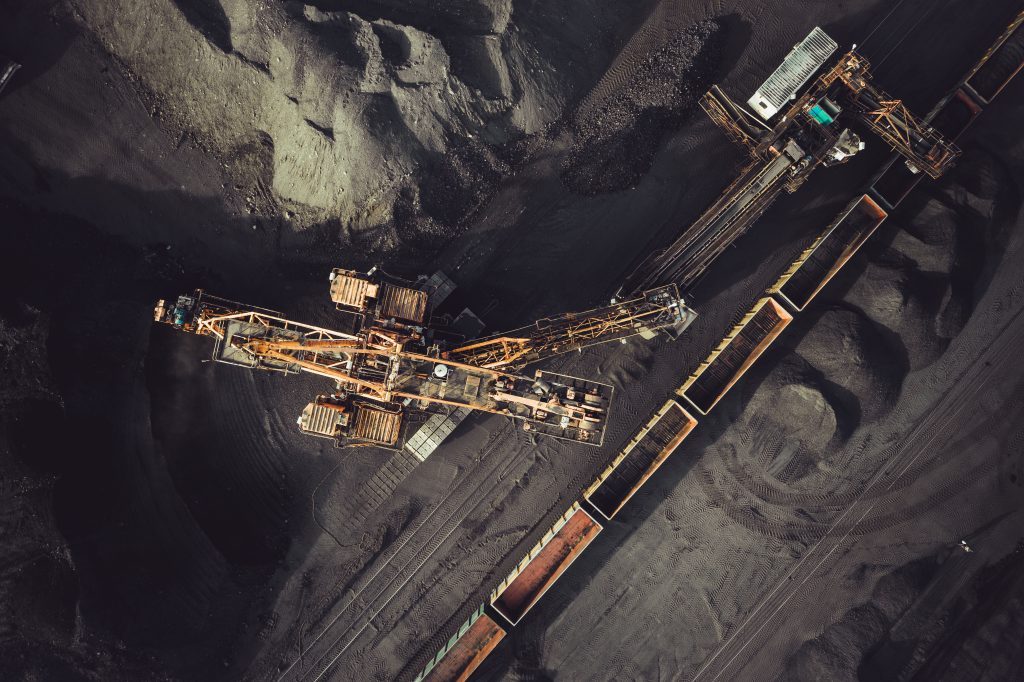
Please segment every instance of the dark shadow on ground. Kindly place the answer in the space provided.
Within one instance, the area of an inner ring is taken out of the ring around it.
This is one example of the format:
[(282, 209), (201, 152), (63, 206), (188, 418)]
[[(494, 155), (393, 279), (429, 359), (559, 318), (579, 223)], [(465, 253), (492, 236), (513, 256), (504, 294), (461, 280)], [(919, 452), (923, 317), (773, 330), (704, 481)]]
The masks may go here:
[(233, 49), (231, 40), (229, 20), (219, 0), (171, 0), (189, 23), (217, 48), (226, 53), (231, 53)]

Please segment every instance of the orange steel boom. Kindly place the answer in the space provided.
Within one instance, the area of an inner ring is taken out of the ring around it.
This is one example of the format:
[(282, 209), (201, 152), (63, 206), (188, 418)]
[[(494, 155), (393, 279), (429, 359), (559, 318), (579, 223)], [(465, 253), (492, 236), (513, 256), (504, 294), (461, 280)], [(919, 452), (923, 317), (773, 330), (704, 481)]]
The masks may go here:
[[(349, 296), (363, 325), (357, 332), (345, 333), (289, 320), (274, 311), (254, 308), (209, 296), (200, 290), (189, 296), (180, 296), (172, 306), (161, 300), (155, 308), (155, 319), (181, 330), (215, 338), (214, 360), (244, 367), (288, 373), (306, 372), (333, 380), (336, 390), (309, 403), (299, 422), (306, 433), (393, 446), (399, 438), (402, 413), (409, 408), (427, 411), (459, 408), (517, 417), (534, 431), (586, 443), (601, 444), (612, 394), (611, 385), (539, 371), (531, 377), (513, 373), (530, 362), (598, 343), (670, 329), (680, 330), (695, 316), (679, 296), (676, 286), (662, 287), (637, 298), (589, 311), (543, 320), (519, 332), (445, 350), (441, 344), (424, 341), (430, 330), (390, 318), (382, 319), (371, 308), (394, 310), (396, 304), (415, 314), (404, 318), (414, 324), (424, 319), (414, 290), (395, 285), (359, 286), (359, 273), (334, 271), (331, 297)], [(383, 290), (383, 305), (372, 298)]]
[(959, 148), (936, 131), (915, 117), (899, 99), (893, 98), (871, 82), (869, 62), (853, 50), (842, 57), (837, 65), (820, 79), (825, 86), (838, 78), (849, 90), (846, 101), (858, 115), (860, 120), (906, 158), (909, 164), (933, 178), (938, 178), (951, 166), (960, 154)]
[[(180, 329), (215, 338), (214, 360), (244, 367), (288, 373), (309, 373), (334, 380), (337, 392), (328, 401), (317, 399), (321, 414), (331, 412), (341, 420), (349, 414), (400, 414), (406, 406), (459, 408), (513, 416), (544, 427), (554, 435), (582, 442), (601, 442), (612, 387), (579, 379), (563, 383), (507, 373), (441, 358), (436, 347), (420, 352), (405, 348), (406, 341), (390, 339), (377, 328), (372, 334), (348, 334), (285, 319), (271, 311), (247, 310), (243, 306), (206, 296), (201, 290), (180, 298), (172, 308), (162, 301), (156, 306), (155, 317)], [(398, 429), (388, 425), (381, 431), (389, 439), (398, 437)], [(368, 405), (377, 405), (369, 412)]]
[(638, 297), (580, 313), (568, 313), (558, 317), (539, 320), (532, 325), (507, 334), (492, 337), (457, 347), (445, 354), (446, 358), (486, 368), (510, 367), (516, 368), (550, 356), (581, 349), (593, 345), (669, 327), (686, 319), (687, 311), (674, 284), (649, 291)]

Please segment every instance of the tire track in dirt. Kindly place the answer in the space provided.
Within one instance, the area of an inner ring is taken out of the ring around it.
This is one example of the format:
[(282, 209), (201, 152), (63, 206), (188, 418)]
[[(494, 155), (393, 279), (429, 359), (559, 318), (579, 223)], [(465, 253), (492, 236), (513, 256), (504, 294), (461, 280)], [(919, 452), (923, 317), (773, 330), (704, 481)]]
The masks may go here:
[[(446, 560), (429, 579), (419, 584), (411, 600), (417, 604), (426, 604), (426, 608), (417, 607), (418, 614), (399, 613), (391, 622), (380, 627), (380, 634), (362, 650), (376, 650), (378, 641), (398, 627), (404, 625), (406, 630), (401, 640), (401, 650), (393, 650), (391, 656), (393, 667), (386, 679), (397, 679), (412, 668), (412, 663), (420, 652), (427, 651), (431, 656), (443, 647), (450, 639), (447, 635), (464, 622), (465, 615), (457, 611), (453, 613), (444, 606), (455, 585), (479, 584), (489, 571), (462, 565), (458, 561)], [(438, 627), (438, 622), (432, 619), (429, 614), (451, 613), (451, 617), (444, 621), (445, 627)], [(452, 624), (452, 630), (446, 628)]]
[[(935, 420), (921, 419), (904, 441), (892, 463), (879, 469), (865, 488), (865, 496), (855, 501), (834, 524), (832, 529), (814, 544), (787, 574), (762, 600), (697, 671), (693, 679), (717, 680), (727, 673), (737, 659), (752, 645), (761, 641), (761, 633), (774, 622), (787, 604), (800, 593), (803, 585), (816, 576), (827, 561), (841, 550), (860, 523), (868, 519), (882, 497), (879, 493), (868, 498), (867, 494), (878, 488), (888, 491), (912, 469), (917, 459), (945, 435), (945, 428), (929, 432), (926, 427)], [(1010, 319), (976, 359), (961, 372), (960, 381), (929, 414), (940, 411), (946, 415), (945, 427), (951, 427), (992, 375), (1003, 372), (1003, 367), (1013, 361), (1018, 340), (1024, 329), (1024, 311), (1019, 311)], [(849, 529), (836, 538), (841, 525)], [(847, 522), (847, 517), (856, 519)], [(954, 483), (955, 488), (964, 489)]]
[[(817, 541), (829, 533), (847, 533), (854, 536), (866, 535), (907, 523), (939, 506), (953, 496), (974, 486), (997, 467), (997, 462), (988, 460), (972, 468), (960, 478), (943, 486), (920, 502), (875, 516), (869, 516), (855, 523), (833, 525), (811, 522), (798, 525), (793, 518), (784, 519), (770, 516), (763, 510), (751, 507), (751, 511), (733, 506), (722, 508), (728, 517), (748, 530), (777, 540), (807, 542)], [(914, 481), (910, 480), (903, 485), (886, 492), (884, 498), (892, 495), (909, 486)], [(884, 495), (875, 495), (865, 499), (877, 499)]]
[[(516, 451), (508, 458), (490, 457), (492, 466), (477, 468), (469, 478), (469, 491), (457, 486), (453, 492), (443, 498), (408, 537), (397, 546), (377, 570), (369, 576), (302, 654), (277, 679), (321, 679), (407, 584), (421, 567), (434, 556), (440, 547), (459, 527), (462, 521), (501, 484), (530, 448), (517, 443)], [(501, 442), (500, 438), (491, 438), (486, 456), (492, 456)], [(313, 668), (297, 669), (312, 657)], [(496, 430), (495, 436), (505, 431), (507, 427)]]
[[(522, 475), (523, 481), (516, 484), (501, 503), (494, 507), (490, 497), (482, 500), (466, 518), (477, 529), (468, 547), (460, 541), (441, 562), (441, 567), (435, 571), (426, 588), (436, 594), (439, 603), (454, 590), (453, 585), (481, 584), (499, 574), (503, 576), (502, 561), (513, 555), (519, 545), (533, 546), (522, 541), (540, 527), (548, 528), (553, 513), (564, 511), (564, 506), (556, 502), (542, 513), (535, 508), (517, 504), (515, 498), (528, 487), (536, 483), (529, 480), (542, 462), (550, 462), (571, 452), (557, 441), (544, 438), (538, 439), (515, 428), (516, 440), (524, 443), (535, 453), (536, 459)], [(418, 643), (418, 651), (433, 654), (448, 641), (447, 626), (461, 624), (462, 616), (455, 614), (425, 643)], [(582, 476), (579, 467), (573, 467), (564, 474), (572, 473), (573, 481)], [(465, 578), (458, 581), (452, 580), (452, 575), (464, 574)], [(401, 671), (408, 672), (412, 667), (413, 658)], [(564, 481), (557, 488), (564, 488), (565, 477), (555, 476), (556, 480)], [(476, 514), (482, 508), (485, 513), (478, 518)], [(495, 532), (498, 523), (501, 529)]]
[(223, 430), (227, 437), (218, 437), (217, 442), (231, 445), (219, 452), (222, 459), (230, 457), (231, 465), (226, 469), (231, 470), (233, 489), (247, 493), (248, 499), (243, 501), (247, 508), (247, 515), (254, 515), (259, 519), (253, 526), (261, 528), (280, 528), (286, 518), (289, 503), (280, 485), (285, 470), (281, 459), (284, 448), (268, 429), (264, 419), (268, 411), (262, 389), (252, 372), (229, 370), (216, 377), (217, 385), (226, 384), (215, 392), (211, 413), (224, 417)]
[[(731, 476), (735, 485), (731, 487), (756, 496), (766, 502), (781, 505), (811, 507), (821, 510), (833, 509), (851, 504), (858, 499), (872, 499), (882, 494), (890, 495), (892, 491), (902, 491), (923, 475), (945, 464), (940, 451), (934, 451), (931, 456), (916, 458), (912, 466), (895, 479), (884, 492), (867, 490), (832, 493), (802, 493), (798, 491), (780, 491), (763, 479), (759, 479), (740, 465), (736, 467), (707, 465), (703, 460), (699, 463), (700, 480), (705, 486), (710, 497), (726, 510), (735, 512), (734, 519), (751, 529), (781, 539), (806, 539), (802, 532), (780, 536), (777, 524), (757, 522), (756, 514), (736, 512), (736, 508), (721, 491), (726, 474)], [(957, 400), (945, 400), (935, 409), (929, 411), (915, 429), (922, 433), (935, 430), (942, 432), (972, 403), (996, 374), (995, 366), (1013, 350), (1011, 344), (1005, 343), (1001, 346), (990, 347), (993, 354), (992, 360), (971, 376), (966, 383), (960, 382), (953, 390), (963, 396)], [(893, 443), (876, 459), (883, 464), (896, 457), (904, 443)], [(956, 357), (964, 357), (964, 349), (969, 345), (964, 343)], [(754, 506), (762, 516), (764, 510)]]
[(345, 500), (342, 506), (342, 533), (350, 537), (363, 529), (363, 525), (367, 518), (393, 496), (398, 487), (416, 467), (419, 463), (414, 457), (402, 449), (393, 453), (363, 485), (353, 498)]
[[(940, 505), (950, 497), (974, 485), (997, 466), (997, 462), (988, 460), (972, 468), (961, 478), (944, 486), (923, 501), (896, 511), (866, 518), (855, 525), (846, 524), (832, 525), (810, 521), (799, 524), (794, 517), (779, 518), (779, 514), (786, 513), (784, 509), (774, 510), (754, 505), (754, 501), (744, 507), (732, 503), (729, 497), (718, 492), (722, 487), (719, 480), (708, 470), (701, 470), (699, 479), (729, 518), (748, 530), (777, 540), (807, 542), (817, 541), (829, 532), (849, 533), (856, 536), (872, 533), (908, 522)], [(876, 491), (868, 495), (864, 495), (862, 499), (879, 500), (901, 493), (916, 481), (918, 477), (932, 470), (935, 466), (915, 466), (906, 470), (883, 491)], [(840, 505), (826, 505), (831, 509)], [(802, 507), (810, 506), (803, 502)]]
[[(709, 469), (722, 476), (729, 475), (732, 486), (754, 495), (757, 499), (773, 505), (813, 507), (822, 510), (841, 508), (851, 503), (859, 494), (857, 490), (829, 492), (819, 492), (781, 489), (769, 481), (744, 467), (738, 461), (718, 467), (711, 465)], [(902, 489), (911, 484), (916, 476), (941, 465), (936, 461), (936, 457), (924, 458), (915, 464), (912, 470), (897, 482), (896, 487)], [(897, 442), (882, 450), (875, 458), (880, 462), (888, 461), (898, 452), (899, 446)]]
[[(404, 599), (402, 604), (415, 603), (417, 610), (426, 614), (431, 612), (429, 608), (424, 608), (423, 604), (429, 602), (438, 606), (455, 590), (455, 585), (467, 585), (467, 580), (459, 576), (468, 576), (469, 572), (460, 563), (465, 553), (458, 544), (452, 551), (453, 555), (440, 561), (440, 568), (434, 574), (434, 581), (428, 585), (425, 583), (420, 585), (421, 590), (429, 590), (430, 600)], [(358, 641), (363, 631), (372, 626), (375, 637), (362, 648), (354, 650), (353, 657), (363, 656), (367, 650), (376, 652), (377, 644), (384, 639), (395, 627), (409, 619), (409, 607), (404, 606), (399, 613), (384, 614), (383, 607), (377, 611), (376, 615), (370, 617), (365, 626), (351, 638), (344, 648), (349, 648)], [(487, 503), (490, 495), (501, 481), (507, 477), (513, 466), (510, 464), (509, 468), (499, 475), (497, 483), (482, 497), (477, 499), (462, 521), (456, 521), (446, 536), (436, 543), (431, 556), (425, 557), (388, 599), (384, 606), (399, 594), (407, 583), (420, 571), (427, 561), (436, 557), (436, 553), (447, 537), (461, 526), (465, 519), (471, 515), (482, 505)], [(417, 649), (435, 651), (448, 639), (436, 634), (429, 644), (416, 642)], [(358, 669), (358, 665), (349, 664), (347, 671), (352, 674)], [(481, 570), (477, 574), (486, 574), (488, 570)], [(412, 642), (406, 637), (402, 641)]]

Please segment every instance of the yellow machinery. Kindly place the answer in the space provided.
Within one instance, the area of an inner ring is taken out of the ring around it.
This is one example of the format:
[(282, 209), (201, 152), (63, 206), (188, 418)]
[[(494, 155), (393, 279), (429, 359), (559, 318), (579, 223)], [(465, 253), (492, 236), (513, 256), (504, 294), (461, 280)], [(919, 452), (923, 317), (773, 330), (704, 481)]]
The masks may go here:
[[(909, 169), (937, 178), (953, 165), (961, 150), (910, 113), (900, 100), (894, 99), (871, 83), (868, 62), (854, 50), (844, 54), (831, 68), (819, 76), (801, 96), (785, 107), (792, 86), (801, 86), (821, 64), (806, 60), (797, 47), (791, 70), (801, 73), (783, 88), (771, 81), (787, 79), (785, 62), (750, 101), (760, 101), (774, 89), (777, 99), (762, 118), (773, 124), (771, 128), (734, 102), (715, 85), (700, 100), (701, 107), (729, 138), (747, 151), (751, 160), (725, 192), (670, 245), (652, 253), (635, 268), (619, 290), (619, 296), (629, 296), (671, 282), (687, 290), (699, 279), (708, 266), (761, 216), (783, 191), (795, 192), (816, 168), (844, 163), (865, 146), (857, 135), (837, 121), (845, 112), (877, 134), (904, 157)], [(808, 40), (828, 37), (815, 28)]]
[(155, 318), (180, 330), (215, 338), (214, 360), (244, 367), (288, 373), (306, 372), (333, 380), (336, 391), (320, 396), (307, 406), (298, 422), (304, 432), (350, 442), (394, 445), (400, 440), (404, 413), (411, 409), (421, 411), (465, 409), (505, 415), (521, 419), (528, 430), (590, 444), (602, 443), (613, 388), (607, 384), (540, 371), (528, 376), (517, 373), (525, 364), (597, 343), (666, 331), (680, 331), (695, 317), (672, 284), (636, 298), (591, 311), (545, 320), (518, 332), (448, 348), (427, 327), (427, 293), (350, 271), (334, 270), (331, 279), (331, 296), (338, 307), (360, 317), (357, 332), (345, 333), (289, 320), (272, 311), (250, 307), (213, 297), (200, 290), (189, 296), (180, 296), (172, 306), (161, 300), (155, 308)]

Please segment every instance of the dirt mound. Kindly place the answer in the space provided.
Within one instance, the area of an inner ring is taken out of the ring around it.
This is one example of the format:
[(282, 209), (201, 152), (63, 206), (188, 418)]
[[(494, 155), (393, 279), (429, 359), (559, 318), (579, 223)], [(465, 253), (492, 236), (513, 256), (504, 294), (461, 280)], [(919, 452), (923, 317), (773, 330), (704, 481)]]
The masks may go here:
[[(924, 357), (933, 357), (946, 346), (945, 341), (954, 337), (962, 330), (973, 310), (980, 275), (988, 256), (985, 219), (954, 205), (946, 198), (930, 198), (907, 220), (906, 227), (893, 236), (889, 253), (902, 261), (899, 267), (906, 272), (909, 290), (921, 292), (935, 309), (930, 317), (919, 321), (916, 334), (930, 350)], [(900, 320), (900, 325), (913, 327), (911, 320)], [(930, 333), (937, 337), (929, 342), (924, 338)]]
[(867, 422), (876, 419), (888, 411), (896, 398), (908, 369), (907, 351), (900, 341), (859, 312), (849, 309), (838, 308), (826, 311), (819, 317), (814, 326), (797, 345), (795, 351), (829, 381), (841, 386), (856, 398), (860, 405), (862, 419)]
[[(69, 648), (76, 634), (77, 578), (73, 564), (58, 531), (52, 511), (52, 500), (58, 453), (66, 452), (66, 445), (56, 436), (54, 426), (64, 419), (63, 408), (50, 375), (46, 354), (48, 316), (14, 299), (0, 306), (0, 374), (5, 378), (0, 390), (0, 534), (5, 540), (0, 579), (0, 659), (8, 676), (19, 670), (29, 671), (26, 658), (54, 656), (54, 650)], [(38, 647), (31, 655), (23, 653)]]
[[(642, 8), (572, 2), (570, 7), (517, 9), (514, 17), (511, 1), (266, 3), (258, 11), (242, 0), (120, 0), (108, 3), (72, 0), (76, 18), (131, 72), (150, 102), (150, 109), (170, 129), (197, 141), (224, 161), (225, 169), (234, 170), (236, 150), (260, 138), (272, 152), (265, 194), (272, 200), (250, 206), (251, 212), (272, 215), (286, 210), (292, 227), (305, 229), (329, 222), (340, 240), (387, 252), (422, 227), (429, 240), (437, 239), (440, 223), (450, 232), (487, 199), (497, 178), (507, 171), (487, 147), (536, 133), (561, 115), (566, 105), (596, 80), (614, 53), (612, 37)], [(587, 4), (579, 21), (565, 22), (562, 13)], [(410, 197), (424, 209), (409, 212)]]
[(0, 406), (17, 405), (24, 406), (25, 402), (50, 399), (55, 402), (59, 401), (47, 360), (46, 342), (50, 320), (48, 314), (13, 297), (0, 304), (0, 373), (4, 378), (4, 384), (0, 391)]
[[(891, 246), (894, 252), (891, 257), (905, 268), (913, 268), (923, 271), (947, 274), (951, 273), (955, 265), (957, 257), (955, 245), (955, 233), (950, 233), (947, 238), (937, 243), (923, 240), (908, 230), (900, 230), (894, 235)], [(939, 222), (936, 231), (946, 228)]]
[(943, 185), (943, 194), (950, 199), (953, 205), (969, 210), (982, 217), (989, 218), (994, 216), (1008, 190), (1012, 189), (1016, 184), (1003, 163), (989, 153), (982, 150), (971, 150), (970, 154), (965, 155)]
[[(799, 682), (824, 679), (857, 681), (859, 664), (863, 655), (880, 641), (899, 618), (918, 598), (935, 573), (935, 562), (933, 558), (926, 558), (905, 566), (881, 578), (871, 594), (871, 600), (846, 612), (841, 619), (816, 638), (805, 643), (790, 657), (785, 674), (776, 679), (780, 682)], [(863, 566), (866, 574), (872, 567)]]
[(1019, 652), (1019, 628), (1024, 616), (1023, 582), (1020, 571), (1024, 558), (1024, 545), (1019, 542), (1008, 554), (987, 563), (964, 553), (956, 546), (941, 548), (936, 554), (918, 559), (877, 578), (884, 566), (864, 565), (852, 575), (856, 582), (875, 583), (868, 602), (850, 609), (818, 636), (804, 643), (790, 658), (788, 672), (777, 679), (789, 681), (826, 679), (873, 680), (921, 679), (936, 680), (992, 680), (1015, 679)]
[(768, 399), (772, 408), (768, 412), (771, 420), (786, 430), (788, 439), (799, 442), (801, 446), (811, 448), (823, 448), (831, 439), (835, 433), (837, 424), (835, 412), (822, 392), (816, 388), (801, 384), (788, 384), (776, 390)]
[(417, 174), (417, 181), (404, 186), (393, 203), (393, 229), (370, 231), (356, 243), (362, 249), (377, 253), (404, 247), (404, 253), (415, 259), (421, 258), (424, 250), (431, 251), (439, 248), (463, 229), (491, 197), (495, 187), (508, 174), (509, 166), (496, 155), (492, 148), (475, 140), (471, 140), (449, 152)]
[(785, 483), (793, 484), (813, 472), (829, 451), (828, 446), (836, 435), (838, 426), (835, 408), (819, 388), (803, 383), (789, 383), (777, 387), (765, 383), (759, 389), (748, 404), (744, 419), (737, 425), (742, 433), (748, 434), (754, 441), (759, 463), (767, 474)]
[(218, 0), (173, 0), (185, 19), (214, 45), (225, 53), (230, 53), (232, 49), (232, 43), (230, 33), (230, 23), (222, 5)]
[(740, 457), (733, 465), (758, 477), (769, 477), (795, 488), (816, 484), (812, 474), (830, 470), (832, 458), (861, 423), (859, 399), (803, 357), (779, 345), (775, 350), (781, 356), (777, 361), (751, 371), (749, 379), (734, 389), (732, 398), (723, 402), (722, 409), (732, 413), (727, 417), (732, 426), (721, 437)]
[(916, 238), (927, 245), (940, 248), (954, 248), (958, 223), (956, 212), (945, 202), (933, 197), (925, 199), (910, 221), (906, 222), (905, 229)]
[(470, 140), (449, 153), (427, 173), (423, 174), (420, 184), (421, 205), (428, 216), (440, 222), (452, 226), (463, 226), (471, 215), (482, 206), (492, 193), (494, 188), (509, 170), (508, 166), (498, 158), (490, 148), (474, 140)]
[[(79, 3), (81, 19), (137, 76), (153, 95), (152, 107), (168, 125), (192, 133), (230, 163), (232, 150), (260, 132), (271, 138), (274, 147), (272, 189), (277, 198), (296, 213), (300, 223), (332, 215), (357, 227), (379, 224), (389, 219), (389, 206), (404, 177), (430, 158), (447, 151), (449, 129), (460, 136), (478, 132), (484, 123), (466, 86), (451, 75), (449, 59), (437, 38), (415, 28), (384, 21), (370, 22), (351, 12), (325, 11), (296, 3), (270, 3), (257, 12), (242, 2), (223, 3), (230, 29), (229, 52), (222, 37), (210, 35), (210, 13), (204, 0), (146, 3), (125, 0), (117, 3)], [(167, 31), (147, 31), (144, 19), (159, 19)], [(136, 38), (146, 32), (145, 42)]]
[(931, 276), (906, 268), (885, 266), (872, 263), (867, 266), (862, 277), (858, 279), (843, 299), (862, 310), (875, 322), (900, 338), (906, 348), (913, 348), (914, 352), (909, 357), (909, 370), (917, 370), (932, 364), (948, 346), (948, 339), (941, 338), (935, 331), (935, 318), (941, 307), (946, 283), (943, 275)]
[(725, 35), (722, 25), (716, 21), (703, 21), (678, 34), (663, 47), (652, 53), (625, 85), (598, 106), (590, 107), (573, 121), (574, 144), (562, 165), (561, 176), (567, 187), (580, 194), (591, 195), (620, 190), (633, 186), (649, 169), (663, 138), (685, 122), (715, 76)]
[(1009, 227), (1015, 223), (1021, 202), (1016, 182), (1002, 163), (986, 152), (974, 149), (930, 195), (923, 194), (910, 200), (885, 226), (889, 241), (844, 297), (876, 321), (903, 339), (906, 346), (915, 350), (910, 357), (911, 370), (922, 369), (937, 360), (970, 318), (994, 268), (998, 265), (1009, 238)]

